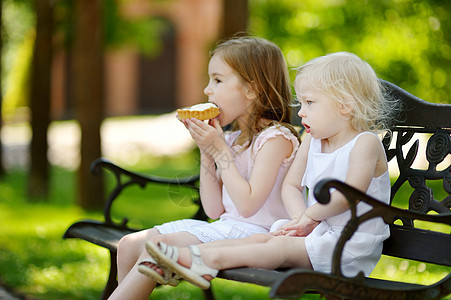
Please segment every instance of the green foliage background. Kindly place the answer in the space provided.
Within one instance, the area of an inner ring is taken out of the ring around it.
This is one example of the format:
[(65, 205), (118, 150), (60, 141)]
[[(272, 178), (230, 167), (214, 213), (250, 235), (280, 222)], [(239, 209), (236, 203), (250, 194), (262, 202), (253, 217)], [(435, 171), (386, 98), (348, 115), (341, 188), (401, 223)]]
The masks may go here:
[(250, 10), (250, 29), (252, 33), (270, 39), (281, 47), (291, 67), (299, 66), (311, 58), (339, 51), (353, 52), (370, 63), (380, 77), (396, 84), (413, 94), (430, 102), (451, 103), (451, 82), (449, 78), (451, 71), (451, 1), (444, 0), (303, 0), (249, 0)]
[[(347, 51), (355, 53), (370, 63), (381, 78), (391, 81), (413, 94), (430, 102), (451, 103), (451, 82), (449, 78), (451, 71), (451, 1), (446, 0), (272, 0), (249, 0), (249, 31), (253, 34), (270, 39), (281, 47), (291, 68), (299, 66), (311, 58), (337, 51)], [(28, 96), (27, 81), (29, 61), (22, 52), (30, 50), (32, 46), (30, 39), (33, 35), (34, 18), (32, 2), (23, 0), (3, 0), (3, 28), (4, 46), (2, 58), (3, 66), (2, 74), (5, 112), (13, 111), (14, 107), (26, 105)], [(123, 18), (118, 11), (118, 6), (123, 0), (104, 0), (104, 36), (107, 49), (132, 45), (150, 56), (162, 51), (158, 36), (168, 28), (166, 22), (159, 18), (127, 19)], [(73, 1), (57, 0), (55, 4), (56, 37), (64, 36), (63, 47), (70, 45), (73, 22)]]

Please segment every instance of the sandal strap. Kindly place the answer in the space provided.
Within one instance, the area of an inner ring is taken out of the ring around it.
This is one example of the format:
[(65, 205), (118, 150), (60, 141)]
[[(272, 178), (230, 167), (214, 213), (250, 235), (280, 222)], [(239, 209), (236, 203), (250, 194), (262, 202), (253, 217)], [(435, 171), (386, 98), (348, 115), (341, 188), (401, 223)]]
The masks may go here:
[[(179, 256), (179, 252), (177, 247), (172, 246), (168, 245), (163, 242), (159, 242), (158, 245), (162, 252), (172, 260), (176, 262), (177, 262)], [(163, 272), (163, 277), (166, 281), (171, 282), (173, 286), (177, 281), (181, 279), (179, 275), (169, 271), (162, 268)], [(154, 260), (154, 264), (161, 268), (156, 261), (152, 258), (150, 259)]]
[(163, 275), (162, 275), (158, 273), (154, 270), (154, 272), (161, 276), (166, 282), (173, 278), (173, 273), (169, 272), (166, 270), (160, 267), (156, 261), (151, 257), (143, 259), (140, 263), (140, 265), (144, 265), (145, 268), (152, 269), (144, 264), (145, 263), (150, 263), (161, 269), (163, 273)]
[(176, 262), (177, 262), (179, 256), (179, 252), (177, 247), (172, 246), (168, 245), (163, 242), (159, 242), (158, 246), (160, 247), (162, 253), (163, 253), (172, 260)]
[(203, 260), (201, 256), (199, 248), (195, 245), (190, 245), (189, 248), (191, 252), (192, 256), (192, 259), (191, 270), (202, 276), (206, 275), (210, 275), (214, 278), (218, 275), (218, 270), (212, 268), (206, 265)]
[(147, 262), (157, 265), (157, 262), (151, 257), (149, 257), (144, 259), (140, 262)]

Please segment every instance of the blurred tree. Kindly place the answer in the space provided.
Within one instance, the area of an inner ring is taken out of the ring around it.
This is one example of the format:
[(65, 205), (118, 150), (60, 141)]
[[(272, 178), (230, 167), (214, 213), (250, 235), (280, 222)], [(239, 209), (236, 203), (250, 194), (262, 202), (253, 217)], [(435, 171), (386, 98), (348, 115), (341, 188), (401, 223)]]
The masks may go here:
[(221, 38), (225, 38), (230, 37), (237, 34), (243, 34), (247, 31), (248, 21), (248, 0), (223, 0), (223, 10), (222, 27)]
[(32, 63), (31, 86), (30, 101), (32, 134), (31, 147), (31, 162), (28, 181), (28, 194), (30, 199), (39, 199), (48, 197), (49, 185), (49, 163), (47, 155), (48, 146), (47, 133), (50, 122), (50, 103), (51, 71), (52, 57), (53, 13), (52, 0), (35, 0), (36, 20), (36, 38), (34, 47)]
[(412, 0), (394, 1), (388, 0), (376, 1), (358, 0), (354, 1), (340, 0), (302, 0), (250, 0), (250, 28), (253, 33), (263, 36), (277, 43), (285, 53), (289, 65), (295, 67), (314, 57), (337, 51), (347, 51), (355, 53), (370, 63), (381, 78), (389, 80), (423, 99), (433, 102), (451, 103), (451, 81), (448, 77), (451, 72), (451, 2), (447, 0)]
[(104, 114), (104, 94), (103, 53), (105, 48), (121, 47), (127, 44), (132, 46), (147, 54), (155, 53), (159, 48), (160, 44), (158, 39), (160, 31), (165, 30), (164, 24), (158, 20), (146, 18), (129, 20), (122, 17), (118, 10), (119, 6), (118, 1), (112, 0), (80, 1), (58, 1), (56, 7), (57, 11), (56, 30), (64, 36), (64, 47), (70, 58), (71, 80), (72, 99), (75, 106), (75, 117), (79, 122), (82, 134), (81, 147), (80, 151), (81, 161), (79, 166), (77, 180), (78, 184), (77, 195), (77, 202), (81, 207), (89, 209), (101, 208), (104, 202), (103, 181), (102, 177), (90, 175), (90, 165), (93, 160), (101, 156), (101, 144), (100, 129)]
[(103, 117), (104, 87), (104, 76), (103, 71), (104, 61), (104, 39), (102, 21), (102, 0), (76, 0), (75, 5), (75, 21), (72, 57), (73, 78), (72, 85), (73, 97), (76, 109), (76, 117), (81, 127), (81, 160), (78, 172), (78, 203), (82, 208), (90, 209), (102, 207), (104, 202), (103, 185), (103, 179), (100, 175), (95, 177), (90, 174), (90, 164), (97, 158), (101, 156), (101, 144), (100, 129)]
[[(4, 165), (3, 160), (3, 146), (1, 138), (2, 124), (3, 126), (2, 109), (3, 98), (2, 85), (2, 79), (0, 75), (0, 177), (2, 177), (5, 173)], [(3, 0), (0, 0), (0, 74), (2, 69), (1, 57), (3, 41), (2, 35), (3, 28), (2, 24), (3, 4)]]
[[(33, 128), (34, 134), (32, 149), (40, 148), (40, 154), (32, 154), (32, 164), (40, 164), (41, 176), (36, 175), (36, 171), (30, 172), (29, 192), (42, 196), (48, 188), (48, 175), (45, 167), (48, 163), (47, 154), (46, 133), (43, 129), (48, 126), (45, 115), (48, 111), (43, 111), (46, 102), (37, 101), (34, 108), (31, 97), (39, 98), (34, 92), (30, 93), (31, 87), (30, 72), (31, 66), (31, 49), (37, 49), (37, 38), (32, 26), (39, 26), (35, 16), (38, 12), (37, 1), (19, 0), (0, 0), (7, 4), (7, 21), (4, 27), (7, 53), (3, 53), (4, 70), (3, 74), (8, 80), (5, 96), (5, 100), (2, 104), (3, 112), (2, 117), (7, 113), (9, 117), (17, 112), (17, 108), (31, 107), (32, 127), (38, 126), (37, 131)], [(99, 47), (120, 47), (126, 44), (132, 45), (144, 53), (151, 55), (159, 49), (160, 44), (158, 38), (165, 27), (163, 23), (154, 19), (148, 19), (128, 20), (123, 18), (118, 11), (118, 5), (116, 0), (102, 0), (95, 4), (102, 7), (96, 13), (102, 12), (102, 16), (98, 21), (102, 30), (97, 33), (102, 43)], [(101, 185), (95, 182), (99, 179), (89, 175), (89, 163), (100, 155), (100, 141), (89, 142), (88, 139), (96, 139), (103, 114), (102, 108), (94, 113), (92, 103), (101, 105), (100, 102), (90, 102), (86, 100), (87, 107), (77, 112), (77, 118), (83, 123), (82, 128), (84, 132), (82, 151), (82, 164), (80, 168), (85, 174), (79, 174), (79, 185), (78, 198), (80, 203), (85, 201), (81, 199), (86, 197), (90, 199), (84, 207), (98, 207), (102, 205)], [(79, 59), (83, 60), (83, 54), (74, 54), (75, 49), (91, 51), (90, 40), (84, 45), (84, 49), (79, 49), (86, 40), (85, 33), (94, 33), (92, 27), (76, 27), (78, 17), (75, 10), (75, 4), (86, 5), (86, 11), (80, 12), (81, 17), (87, 12), (90, 16), (94, 13), (88, 4), (77, 1), (52, 1), (54, 12), (54, 37), (64, 37), (63, 44), (55, 43), (54, 47), (64, 47), (66, 52), (71, 59), (70, 65), (77, 69)], [(76, 85), (81, 85), (85, 90), (90, 89), (82, 84), (86, 81), (91, 84), (86, 76), (81, 73), (80, 77), (72, 78), (73, 90), (78, 93)], [(46, 84), (44, 80), (46, 73), (42, 73), (43, 78), (35, 78), (42, 81), (42, 85), (33, 82), (34, 89), (42, 91)], [(87, 191), (91, 185), (96, 187), (93, 196), (88, 196)], [(87, 91), (81, 91), (78, 99), (85, 98)], [(84, 39), (75, 47), (76, 37)], [(95, 83), (96, 87), (103, 88), (103, 83)], [(49, 49), (45, 54), (50, 54), (53, 49)], [(89, 77), (95, 75), (88, 72)], [(43, 122), (37, 121), (43, 117)], [(38, 59), (41, 63), (46, 60)], [(98, 93), (92, 90), (91, 94)], [(96, 68), (93, 64), (89, 67)], [(87, 128), (93, 125), (93, 129)], [(37, 168), (32, 166), (33, 170)]]
[(138, 18), (126, 18), (120, 13), (121, 1), (115, 0), (102, 0), (103, 4), (103, 17), (104, 39), (105, 45), (109, 48), (131, 46), (147, 56), (157, 55), (161, 51), (162, 47), (161, 35), (168, 30), (170, 30), (169, 25), (162, 19), (157, 17), (155, 18), (144, 17)]
[(3, 94), (2, 105), (2, 116), (4, 121), (8, 122), (12, 120), (17, 120), (17, 116), (23, 115), (23, 113), (29, 105), (31, 68), (35, 38), (36, 34), (35, 30), (36, 24), (35, 8), (34, 1), (10, 0), (2, 0), (2, 39), (3, 43), (2, 48), (2, 90)]

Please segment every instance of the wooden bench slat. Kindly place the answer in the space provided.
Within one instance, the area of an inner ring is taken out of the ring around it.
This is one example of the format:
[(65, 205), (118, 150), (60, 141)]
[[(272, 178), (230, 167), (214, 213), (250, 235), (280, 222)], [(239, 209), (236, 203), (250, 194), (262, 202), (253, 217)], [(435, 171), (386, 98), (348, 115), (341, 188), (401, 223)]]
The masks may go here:
[(275, 298), (298, 298), (310, 290), (318, 291), (323, 294), (331, 296), (343, 297), (343, 295), (347, 295), (346, 299), (359, 299), (363, 300), (378, 299), (408, 299), (413, 300), (438, 299), (450, 293), (451, 283), (451, 273), (446, 277), (436, 284), (428, 286), (419, 284), (410, 283), (371, 278), (360, 277), (350, 278), (336, 276), (332, 274), (323, 274), (311, 270), (299, 269), (294, 269), (284, 274), (286, 275), (277, 281), (270, 291), (270, 297)]
[(263, 286), (271, 286), (278, 280), (284, 277), (284, 274), (278, 271), (274, 270), (268, 270), (256, 268), (233, 268), (235, 269), (220, 270), (217, 277), (220, 278), (237, 281), (251, 283)]
[(117, 246), (120, 239), (125, 235), (134, 232), (134, 230), (128, 229), (120, 229), (115, 227), (107, 226), (102, 223), (88, 220), (86, 221), (81, 221), (73, 224), (68, 228), (63, 237), (64, 238), (78, 238), (100, 246), (108, 249), (115, 252), (117, 251)]
[(451, 266), (451, 235), (417, 228), (413, 228), (397, 225), (390, 225), (390, 237), (384, 241), (383, 254), (396, 257), (421, 261), (427, 263), (439, 264), (449, 266)]

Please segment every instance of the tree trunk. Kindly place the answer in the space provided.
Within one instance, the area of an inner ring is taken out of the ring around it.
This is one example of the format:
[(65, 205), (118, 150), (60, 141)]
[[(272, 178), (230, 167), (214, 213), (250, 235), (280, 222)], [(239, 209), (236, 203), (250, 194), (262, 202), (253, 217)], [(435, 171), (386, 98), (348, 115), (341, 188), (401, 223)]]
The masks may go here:
[(224, 12), (222, 26), (222, 38), (227, 38), (236, 35), (243, 35), (247, 34), (246, 30), (248, 25), (248, 0), (223, 0), (223, 10)]
[(36, 30), (36, 36), (33, 54), (30, 101), (31, 115), (32, 138), (31, 145), (31, 164), (29, 173), (28, 192), (30, 199), (40, 199), (48, 197), (49, 183), (49, 164), (47, 154), (48, 147), (47, 134), (50, 121), (50, 97), (51, 75), (52, 49), (53, 15), (51, 0), (35, 0), (35, 8), (37, 17)]
[[(2, 90), (2, 84), (1, 75), (0, 77), (0, 177), (2, 177), (5, 173), (4, 165), (3, 160), (3, 146), (1, 136), (2, 126), (3, 124), (2, 113), (3, 93), (1, 92)], [(2, 54), (1, 56), (3, 45), (2, 34), (0, 34), (0, 72), (1, 74), (2, 69), (2, 65), (1, 60), (2, 62)], [(0, 0), (0, 33), (2, 32), (2, 14), (3, 0)]]
[(73, 54), (72, 58), (73, 74), (72, 89), (74, 98), (76, 117), (79, 122), (81, 130), (81, 160), (78, 172), (78, 189), (77, 202), (82, 208), (89, 209), (93, 209), (102, 207), (104, 202), (103, 185), (103, 180), (101, 176), (93, 176), (90, 172), (90, 165), (93, 160), (101, 156), (101, 144), (100, 129), (103, 118), (104, 84), (103, 73), (103, 37), (101, 7), (101, 0), (77, 0), (75, 3), (75, 30)]

